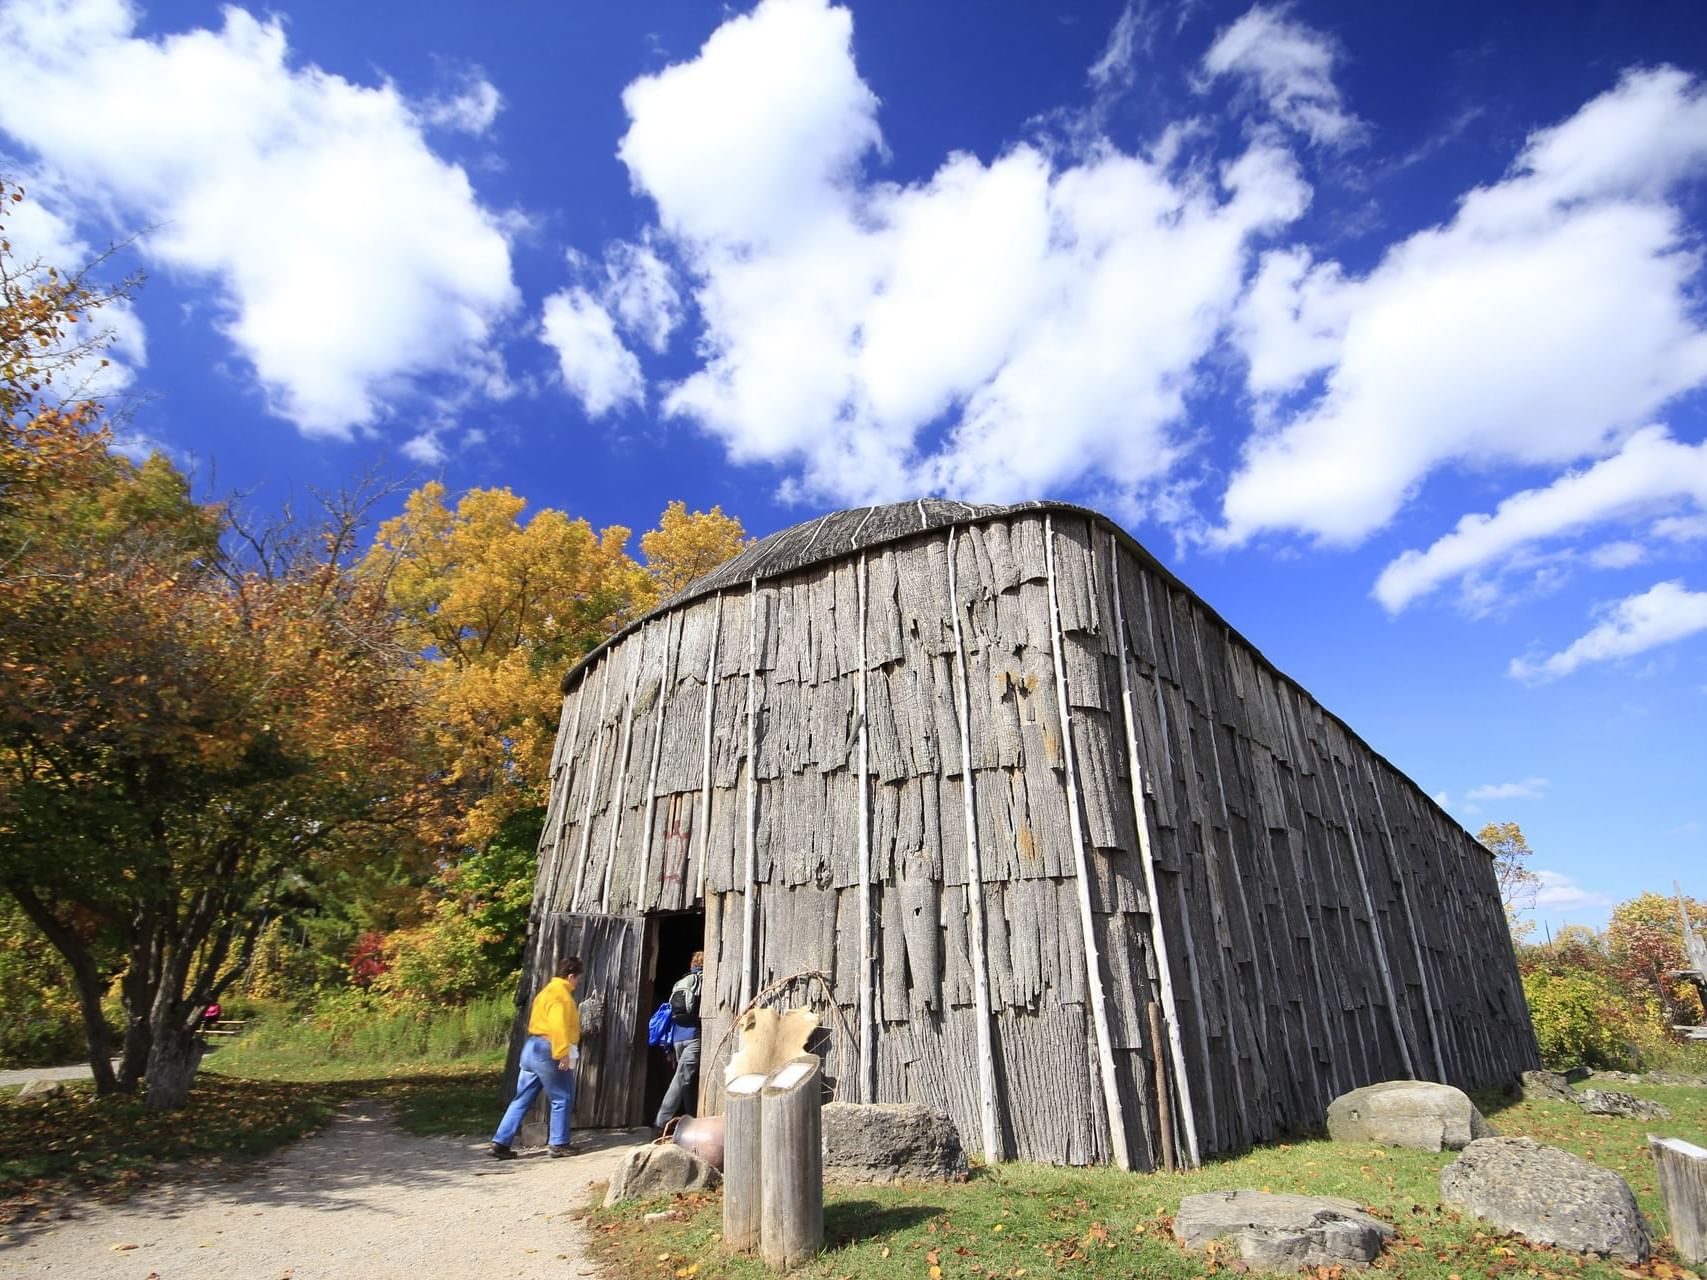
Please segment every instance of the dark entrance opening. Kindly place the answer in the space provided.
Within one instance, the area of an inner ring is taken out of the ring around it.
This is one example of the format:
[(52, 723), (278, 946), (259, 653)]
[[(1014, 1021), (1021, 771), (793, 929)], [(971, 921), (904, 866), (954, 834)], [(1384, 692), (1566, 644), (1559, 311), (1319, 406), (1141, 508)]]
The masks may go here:
[[(646, 960), (642, 968), (641, 1017), (644, 1022), (666, 1001), (674, 983), (688, 972), (693, 954), (703, 948), (705, 920), (704, 911), (648, 914)], [(673, 1073), (673, 1064), (662, 1048), (648, 1047), (646, 1053), (644, 1104), (640, 1123), (650, 1124), (663, 1100)], [(689, 1114), (698, 1109), (690, 1103)]]

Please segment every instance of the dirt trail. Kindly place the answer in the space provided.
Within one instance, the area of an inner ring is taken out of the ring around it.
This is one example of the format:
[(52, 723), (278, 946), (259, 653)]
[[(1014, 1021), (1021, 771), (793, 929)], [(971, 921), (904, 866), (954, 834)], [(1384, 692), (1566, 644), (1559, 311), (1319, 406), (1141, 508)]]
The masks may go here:
[(68, 1203), (52, 1220), (12, 1224), (0, 1244), (0, 1276), (112, 1277), (127, 1280), (384, 1280), (433, 1276), (463, 1280), (586, 1277), (601, 1274), (585, 1253), (582, 1229), (566, 1213), (586, 1203), (589, 1183), (607, 1179), (628, 1146), (645, 1139), (645, 1130), (577, 1135), (588, 1151), (565, 1159), (547, 1159), (543, 1150), (503, 1163), (485, 1156), (486, 1143), (408, 1135), (391, 1123), (382, 1105), (370, 1100), (345, 1106), (325, 1129), (231, 1180), (203, 1177), (143, 1192), (118, 1203)]

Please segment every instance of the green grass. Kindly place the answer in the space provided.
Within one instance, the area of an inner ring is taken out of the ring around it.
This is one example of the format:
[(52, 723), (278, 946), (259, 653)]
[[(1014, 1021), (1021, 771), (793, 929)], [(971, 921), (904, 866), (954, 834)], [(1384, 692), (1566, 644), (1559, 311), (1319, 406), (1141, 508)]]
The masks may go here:
[[(830, 1187), (826, 1196), (826, 1252), (796, 1275), (825, 1280), (893, 1280), (905, 1276), (980, 1277), (1117, 1276), (1191, 1277), (1239, 1268), (1228, 1257), (1186, 1253), (1171, 1240), (1172, 1217), (1184, 1195), (1242, 1188), (1344, 1196), (1394, 1224), (1398, 1233), (1374, 1273), (1433, 1280), (1487, 1276), (1583, 1277), (1650, 1276), (1671, 1280), (1686, 1274), (1663, 1243), (1653, 1264), (1631, 1270), (1505, 1237), (1440, 1205), (1437, 1175), (1454, 1155), (1346, 1145), (1311, 1138), (1264, 1148), (1187, 1173), (1135, 1175), (1114, 1171), (1011, 1164), (979, 1169), (967, 1184), (871, 1188)], [(1508, 1103), (1496, 1098), (1480, 1098), (1493, 1124), (1506, 1136), (1527, 1136), (1574, 1151), (1626, 1177), (1657, 1236), (1664, 1231), (1663, 1213), (1644, 1137), (1649, 1130), (1707, 1141), (1707, 1088), (1619, 1086), (1670, 1106), (1675, 1117), (1663, 1122), (1588, 1117), (1567, 1103)], [(642, 1216), (654, 1203), (588, 1212), (595, 1250), (617, 1275), (637, 1277), (760, 1277), (772, 1274), (755, 1260), (729, 1257), (720, 1251), (721, 1198), (711, 1193), (677, 1200), (677, 1219), (648, 1224)]]

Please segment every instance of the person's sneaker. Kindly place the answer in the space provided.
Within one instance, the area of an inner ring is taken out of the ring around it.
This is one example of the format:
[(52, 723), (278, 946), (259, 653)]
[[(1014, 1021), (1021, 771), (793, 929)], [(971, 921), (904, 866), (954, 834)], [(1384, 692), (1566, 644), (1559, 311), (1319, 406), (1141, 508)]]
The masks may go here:
[(548, 1153), (551, 1158), (561, 1158), (576, 1154), (576, 1148), (571, 1144), (553, 1145), (548, 1146)]
[(509, 1160), (517, 1158), (516, 1153), (511, 1147), (505, 1144), (493, 1141), (490, 1148), (490, 1153), (494, 1159)]

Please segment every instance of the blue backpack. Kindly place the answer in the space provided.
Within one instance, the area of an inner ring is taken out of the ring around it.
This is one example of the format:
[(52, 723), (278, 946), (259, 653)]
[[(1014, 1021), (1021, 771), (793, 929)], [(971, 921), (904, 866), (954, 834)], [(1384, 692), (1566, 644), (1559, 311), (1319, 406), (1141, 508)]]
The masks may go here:
[(675, 1023), (671, 1009), (670, 1003), (667, 999), (650, 1018), (648, 1026), (648, 1045), (668, 1048), (672, 1045)]

